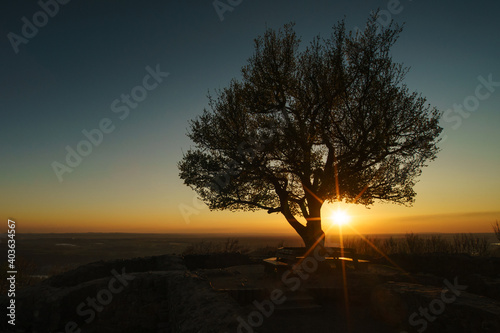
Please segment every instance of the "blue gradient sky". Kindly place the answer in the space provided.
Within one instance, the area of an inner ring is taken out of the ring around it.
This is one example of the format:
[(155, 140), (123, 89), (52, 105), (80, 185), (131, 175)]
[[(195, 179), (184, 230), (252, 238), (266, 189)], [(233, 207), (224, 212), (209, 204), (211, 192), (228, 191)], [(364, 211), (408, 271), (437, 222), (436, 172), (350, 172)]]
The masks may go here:
[[(15, 53), (7, 35), (11, 32), (21, 35), (23, 16), (30, 21), (41, 8), (35, 1), (4, 1), (1, 6), (1, 45), (0, 108), (2, 117), (0, 137), (0, 218), (5, 221), (8, 217), (16, 219), (22, 232), (106, 231), (165, 232), (292, 232), (282, 216), (259, 213), (211, 212), (194, 200), (195, 193), (181, 183), (176, 165), (190, 145), (186, 133), (188, 122), (207, 106), (207, 92), (227, 85), (232, 77), (240, 78), (240, 69), (253, 52), (253, 38), (263, 33), (266, 27), (278, 28), (290, 21), (296, 21), (296, 30), (306, 44), (317, 34), (328, 37), (334, 24), (345, 16), (348, 28), (362, 27), (372, 9), (387, 9), (393, 1), (243, 1), (220, 20), (211, 1), (71, 1), (59, 7), (59, 12)], [(450, 109), (443, 124), (445, 139), (437, 159), (425, 169), (416, 188), (417, 200), (413, 208), (376, 204), (370, 211), (362, 207), (350, 208), (357, 229), (365, 233), (418, 231), (491, 231), (491, 223), (500, 218), (500, 130), (500, 84), (478, 90), (484, 95), (489, 94), (466, 119), (453, 109), (453, 104), (463, 104), (481, 83), (478, 76), (500, 83), (500, 5), (497, 1), (443, 1), (431, 2), (403, 0), (391, 17), (406, 26), (393, 51), (394, 59), (411, 67), (406, 82), (411, 89), (421, 92), (431, 104), (443, 111)], [(60, 183), (51, 165), (55, 161), (64, 163), (67, 145), (74, 148), (84, 137), (81, 131), (96, 129), (103, 118), (109, 118), (115, 127), (71, 173), (65, 173)], [(147, 65), (169, 74), (123, 121), (110, 107), (113, 101), (142, 83)]]

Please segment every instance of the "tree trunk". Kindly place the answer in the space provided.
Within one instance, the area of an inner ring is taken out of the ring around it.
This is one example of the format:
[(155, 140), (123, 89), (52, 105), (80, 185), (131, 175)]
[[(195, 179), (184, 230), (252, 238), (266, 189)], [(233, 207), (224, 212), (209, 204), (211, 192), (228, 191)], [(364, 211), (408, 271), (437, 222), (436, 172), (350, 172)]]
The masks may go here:
[(304, 230), (301, 235), (300, 235), (304, 242), (306, 248), (309, 249), (313, 249), (320, 244), (322, 245), (320, 246), (325, 246), (325, 233), (322, 231), (320, 226), (321, 222), (319, 221), (318, 220), (319, 227), (315, 226), (314, 227), (308, 224), (308, 225)]
[(321, 227), (321, 204), (317, 203), (309, 206), (309, 216), (307, 219), (307, 224), (301, 235), (307, 249), (313, 249), (320, 244), (323, 246), (325, 245), (325, 234)]
[[(317, 216), (311, 216), (307, 219), (307, 223), (306, 227), (302, 231), (302, 235), (300, 235), (303, 240), (305, 244), (306, 249), (306, 256), (316, 257), (317, 255), (324, 256), (326, 252), (322, 251), (316, 252), (315, 250), (317, 247), (324, 248), (325, 244), (325, 234), (321, 227), (321, 218), (319, 212)], [(318, 261), (318, 266), (316, 272), (329, 272), (331, 268), (326, 261)]]
[(306, 218), (307, 222), (306, 227), (296, 219), (291, 212), (288, 205), (286, 196), (282, 201), (281, 212), (290, 224), (303, 240), (306, 248), (309, 249), (313, 249), (320, 244), (323, 246), (325, 245), (325, 234), (322, 230), (321, 225), (321, 211), (322, 203), (314, 199), (316, 198), (309, 199), (309, 216)]

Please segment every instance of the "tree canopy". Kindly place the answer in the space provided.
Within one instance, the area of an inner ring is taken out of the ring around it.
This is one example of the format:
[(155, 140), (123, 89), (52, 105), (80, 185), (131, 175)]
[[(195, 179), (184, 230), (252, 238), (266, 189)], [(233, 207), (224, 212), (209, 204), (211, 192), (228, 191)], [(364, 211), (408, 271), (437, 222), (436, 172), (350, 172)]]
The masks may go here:
[[(281, 213), (309, 247), (323, 237), (320, 210), (324, 201), (342, 201), (371, 205), (377, 200), (409, 205), (413, 203), (416, 194), (413, 188), (424, 166), (436, 157), (438, 137), (442, 129), (439, 125), (440, 112), (429, 105), (421, 94), (410, 91), (403, 81), (408, 69), (392, 60), (390, 51), (403, 28), (393, 23), (384, 28), (378, 24), (376, 15), (371, 15), (363, 31), (347, 32), (343, 21), (336, 24), (329, 38), (323, 39), (318, 36), (307, 47), (301, 47), (301, 41), (295, 32), (293, 24), (288, 24), (279, 30), (267, 29), (264, 34), (255, 39), (255, 51), (241, 71), (241, 78), (232, 80), (227, 87), (216, 91), (215, 96), (209, 96), (209, 108), (190, 123), (189, 137), (194, 144), (179, 163), (180, 175), (185, 184), (193, 188), (211, 210), (264, 210)], [(298, 217), (305, 217), (306, 224), (299, 222)]]

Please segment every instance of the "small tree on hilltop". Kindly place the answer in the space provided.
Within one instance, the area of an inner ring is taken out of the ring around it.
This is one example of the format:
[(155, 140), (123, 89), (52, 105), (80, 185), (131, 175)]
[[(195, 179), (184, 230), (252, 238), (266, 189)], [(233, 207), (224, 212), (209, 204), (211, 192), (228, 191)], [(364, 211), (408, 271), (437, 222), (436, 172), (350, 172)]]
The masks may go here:
[(184, 156), (179, 164), (180, 176), (212, 210), (266, 210), (270, 213), (281, 213), (309, 248), (324, 240), (320, 211), (324, 201), (343, 201), (370, 205), (379, 200), (411, 205), (416, 194), (413, 187), (424, 166), (436, 157), (438, 137), (442, 129), (438, 124), (440, 115), (436, 109), (429, 106), (420, 94), (410, 91), (403, 82), (407, 69), (391, 60), (390, 51), (402, 29), (393, 23), (381, 29), (374, 15), (369, 18), (364, 32), (347, 33), (343, 20), (334, 26), (332, 36), (327, 41), (317, 37), (304, 50), (299, 48), (300, 41), (290, 24), (278, 31), (268, 29), (264, 35), (255, 39), (255, 52), (243, 68), (241, 80), (233, 79), (227, 87), (218, 91), (215, 97), (209, 96), (210, 109), (191, 122), (188, 135), (195, 145)]

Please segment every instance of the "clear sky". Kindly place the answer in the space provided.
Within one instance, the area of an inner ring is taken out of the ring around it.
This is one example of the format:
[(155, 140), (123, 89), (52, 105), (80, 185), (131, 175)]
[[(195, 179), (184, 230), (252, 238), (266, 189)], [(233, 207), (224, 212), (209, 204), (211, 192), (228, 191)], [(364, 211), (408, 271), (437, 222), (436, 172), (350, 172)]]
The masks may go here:
[[(500, 218), (500, 5), (499, 1), (309, 1), (219, 0), (231, 9), (219, 15), (212, 1), (110, 1), (44, 0), (40, 1), (2, 1), (0, 13), (1, 58), (0, 93), (1, 126), (0, 137), (0, 219), (14, 218), (21, 232), (250, 232), (254, 233), (293, 232), (280, 214), (211, 212), (196, 200), (195, 193), (178, 178), (177, 163), (191, 144), (186, 135), (189, 120), (200, 114), (207, 105), (207, 92), (227, 85), (231, 78), (239, 78), (241, 69), (253, 52), (253, 39), (264, 32), (266, 27), (278, 28), (291, 21), (296, 22), (296, 30), (306, 44), (317, 34), (328, 37), (334, 24), (345, 16), (348, 29), (364, 25), (370, 11), (380, 8), (386, 16), (406, 25), (393, 51), (393, 58), (411, 68), (406, 81), (411, 90), (421, 92), (432, 105), (445, 112), (443, 140), (438, 158), (425, 169), (416, 188), (416, 202), (412, 208), (377, 203), (369, 210), (363, 207), (349, 208), (354, 226), (362, 233), (436, 232), (489, 232), (494, 221)], [(67, 163), (68, 148), (85, 153), (81, 160), (71, 156)], [(85, 145), (85, 133), (93, 138), (95, 144)]]

